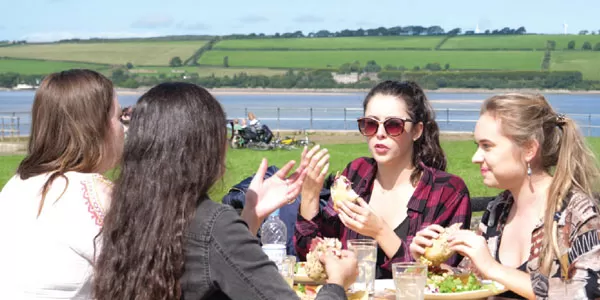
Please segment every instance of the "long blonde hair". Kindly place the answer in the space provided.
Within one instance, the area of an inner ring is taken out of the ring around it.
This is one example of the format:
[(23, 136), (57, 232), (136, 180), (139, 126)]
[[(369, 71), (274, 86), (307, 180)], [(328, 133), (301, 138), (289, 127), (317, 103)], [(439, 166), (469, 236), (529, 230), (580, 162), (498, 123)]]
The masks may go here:
[(563, 200), (572, 189), (578, 189), (592, 198), (598, 187), (598, 181), (600, 173), (595, 156), (588, 146), (576, 123), (571, 119), (555, 112), (543, 95), (535, 94), (527, 94), (509, 93), (488, 98), (483, 104), (480, 114), (490, 113), (499, 119), (503, 133), (514, 141), (520, 147), (535, 139), (539, 144), (540, 167), (549, 173), (553, 171), (553, 178), (548, 193), (547, 205), (544, 215), (544, 232), (549, 234), (544, 234), (540, 256), (542, 274), (549, 275), (552, 261), (555, 257), (561, 261), (561, 268), (566, 271), (567, 267), (560, 259), (560, 254), (557, 244), (557, 220), (553, 217), (564, 208)]

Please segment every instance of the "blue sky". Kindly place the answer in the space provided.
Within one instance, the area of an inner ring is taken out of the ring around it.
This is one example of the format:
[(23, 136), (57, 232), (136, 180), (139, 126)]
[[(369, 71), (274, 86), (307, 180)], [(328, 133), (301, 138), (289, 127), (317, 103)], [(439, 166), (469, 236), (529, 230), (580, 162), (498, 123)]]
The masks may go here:
[(482, 0), (478, 1), (464, 0), (348, 0), (344, 1), (332, 0), (256, 0), (252, 1), (230, 0), (101, 0), (0, 0), (0, 40), (26, 39), (30, 41), (50, 41), (67, 38), (156, 36), (165, 35), (199, 34), (262, 33), (269, 34), (302, 30), (305, 34), (322, 29), (336, 31), (348, 28), (352, 29), (416, 25), (428, 26), (439, 25), (448, 30), (457, 27), (472, 31), (478, 23), (481, 30), (525, 26), (528, 32), (545, 33), (563, 33), (563, 21), (568, 24), (568, 33), (576, 33), (583, 29), (596, 31), (600, 30), (600, 19), (597, 13), (600, 9), (600, 0)]

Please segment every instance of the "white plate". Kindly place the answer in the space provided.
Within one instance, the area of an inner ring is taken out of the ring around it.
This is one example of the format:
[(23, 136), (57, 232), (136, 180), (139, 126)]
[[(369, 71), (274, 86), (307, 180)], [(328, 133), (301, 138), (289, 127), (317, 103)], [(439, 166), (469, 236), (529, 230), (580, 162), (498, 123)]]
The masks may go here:
[[(506, 291), (505, 287), (501, 283), (494, 282), (497, 288), (496, 292), (484, 289), (473, 291), (454, 293), (432, 293), (426, 292), (424, 296), (425, 300), (431, 300), (442, 299), (446, 300), (473, 299), (479, 299), (497, 295)], [(375, 280), (375, 299), (395, 299), (394, 297), (395, 287), (392, 279)], [(485, 280), (481, 283), (488, 284), (492, 282)]]

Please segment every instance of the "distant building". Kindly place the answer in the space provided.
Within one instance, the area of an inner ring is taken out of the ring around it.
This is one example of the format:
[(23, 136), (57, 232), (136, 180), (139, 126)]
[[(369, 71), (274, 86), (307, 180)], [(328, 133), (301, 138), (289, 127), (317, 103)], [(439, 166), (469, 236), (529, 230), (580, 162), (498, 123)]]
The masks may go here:
[(31, 85), (25, 84), (19, 84), (15, 87), (13, 88), (16, 90), (35, 90), (37, 87)]

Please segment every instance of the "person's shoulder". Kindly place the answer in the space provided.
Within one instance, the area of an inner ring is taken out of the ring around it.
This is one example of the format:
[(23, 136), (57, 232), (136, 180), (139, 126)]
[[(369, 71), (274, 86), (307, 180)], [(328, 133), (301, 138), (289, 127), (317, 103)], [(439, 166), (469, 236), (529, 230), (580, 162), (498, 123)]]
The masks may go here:
[(352, 170), (371, 169), (375, 167), (376, 163), (376, 161), (371, 157), (359, 157), (350, 162), (347, 167), (348, 168)]
[(92, 218), (98, 226), (102, 226), (105, 215), (107, 212), (111, 202), (113, 187), (113, 183), (103, 175), (95, 173), (87, 173), (67, 172), (65, 175), (69, 181), (69, 185), (75, 184), (69, 188), (78, 189), (81, 191), (81, 195), (85, 201), (88, 207), (88, 211), (92, 216)]
[(429, 172), (433, 180), (434, 185), (445, 186), (450, 186), (458, 190), (462, 190), (467, 188), (465, 182), (460, 176), (453, 174), (437, 169), (429, 167), (424, 167), (424, 172)]
[(196, 209), (194, 217), (188, 226), (187, 235), (190, 237), (198, 239), (208, 239), (213, 231), (224, 224), (230, 222), (239, 217), (238, 213), (230, 206), (215, 202), (208, 197), (200, 202)]
[(591, 196), (584, 192), (578, 189), (572, 189), (566, 198), (567, 202), (565, 209), (566, 216), (570, 223), (578, 227), (591, 220), (595, 220), (596, 226), (600, 226), (600, 216), (598, 204), (598, 195), (594, 196)]

